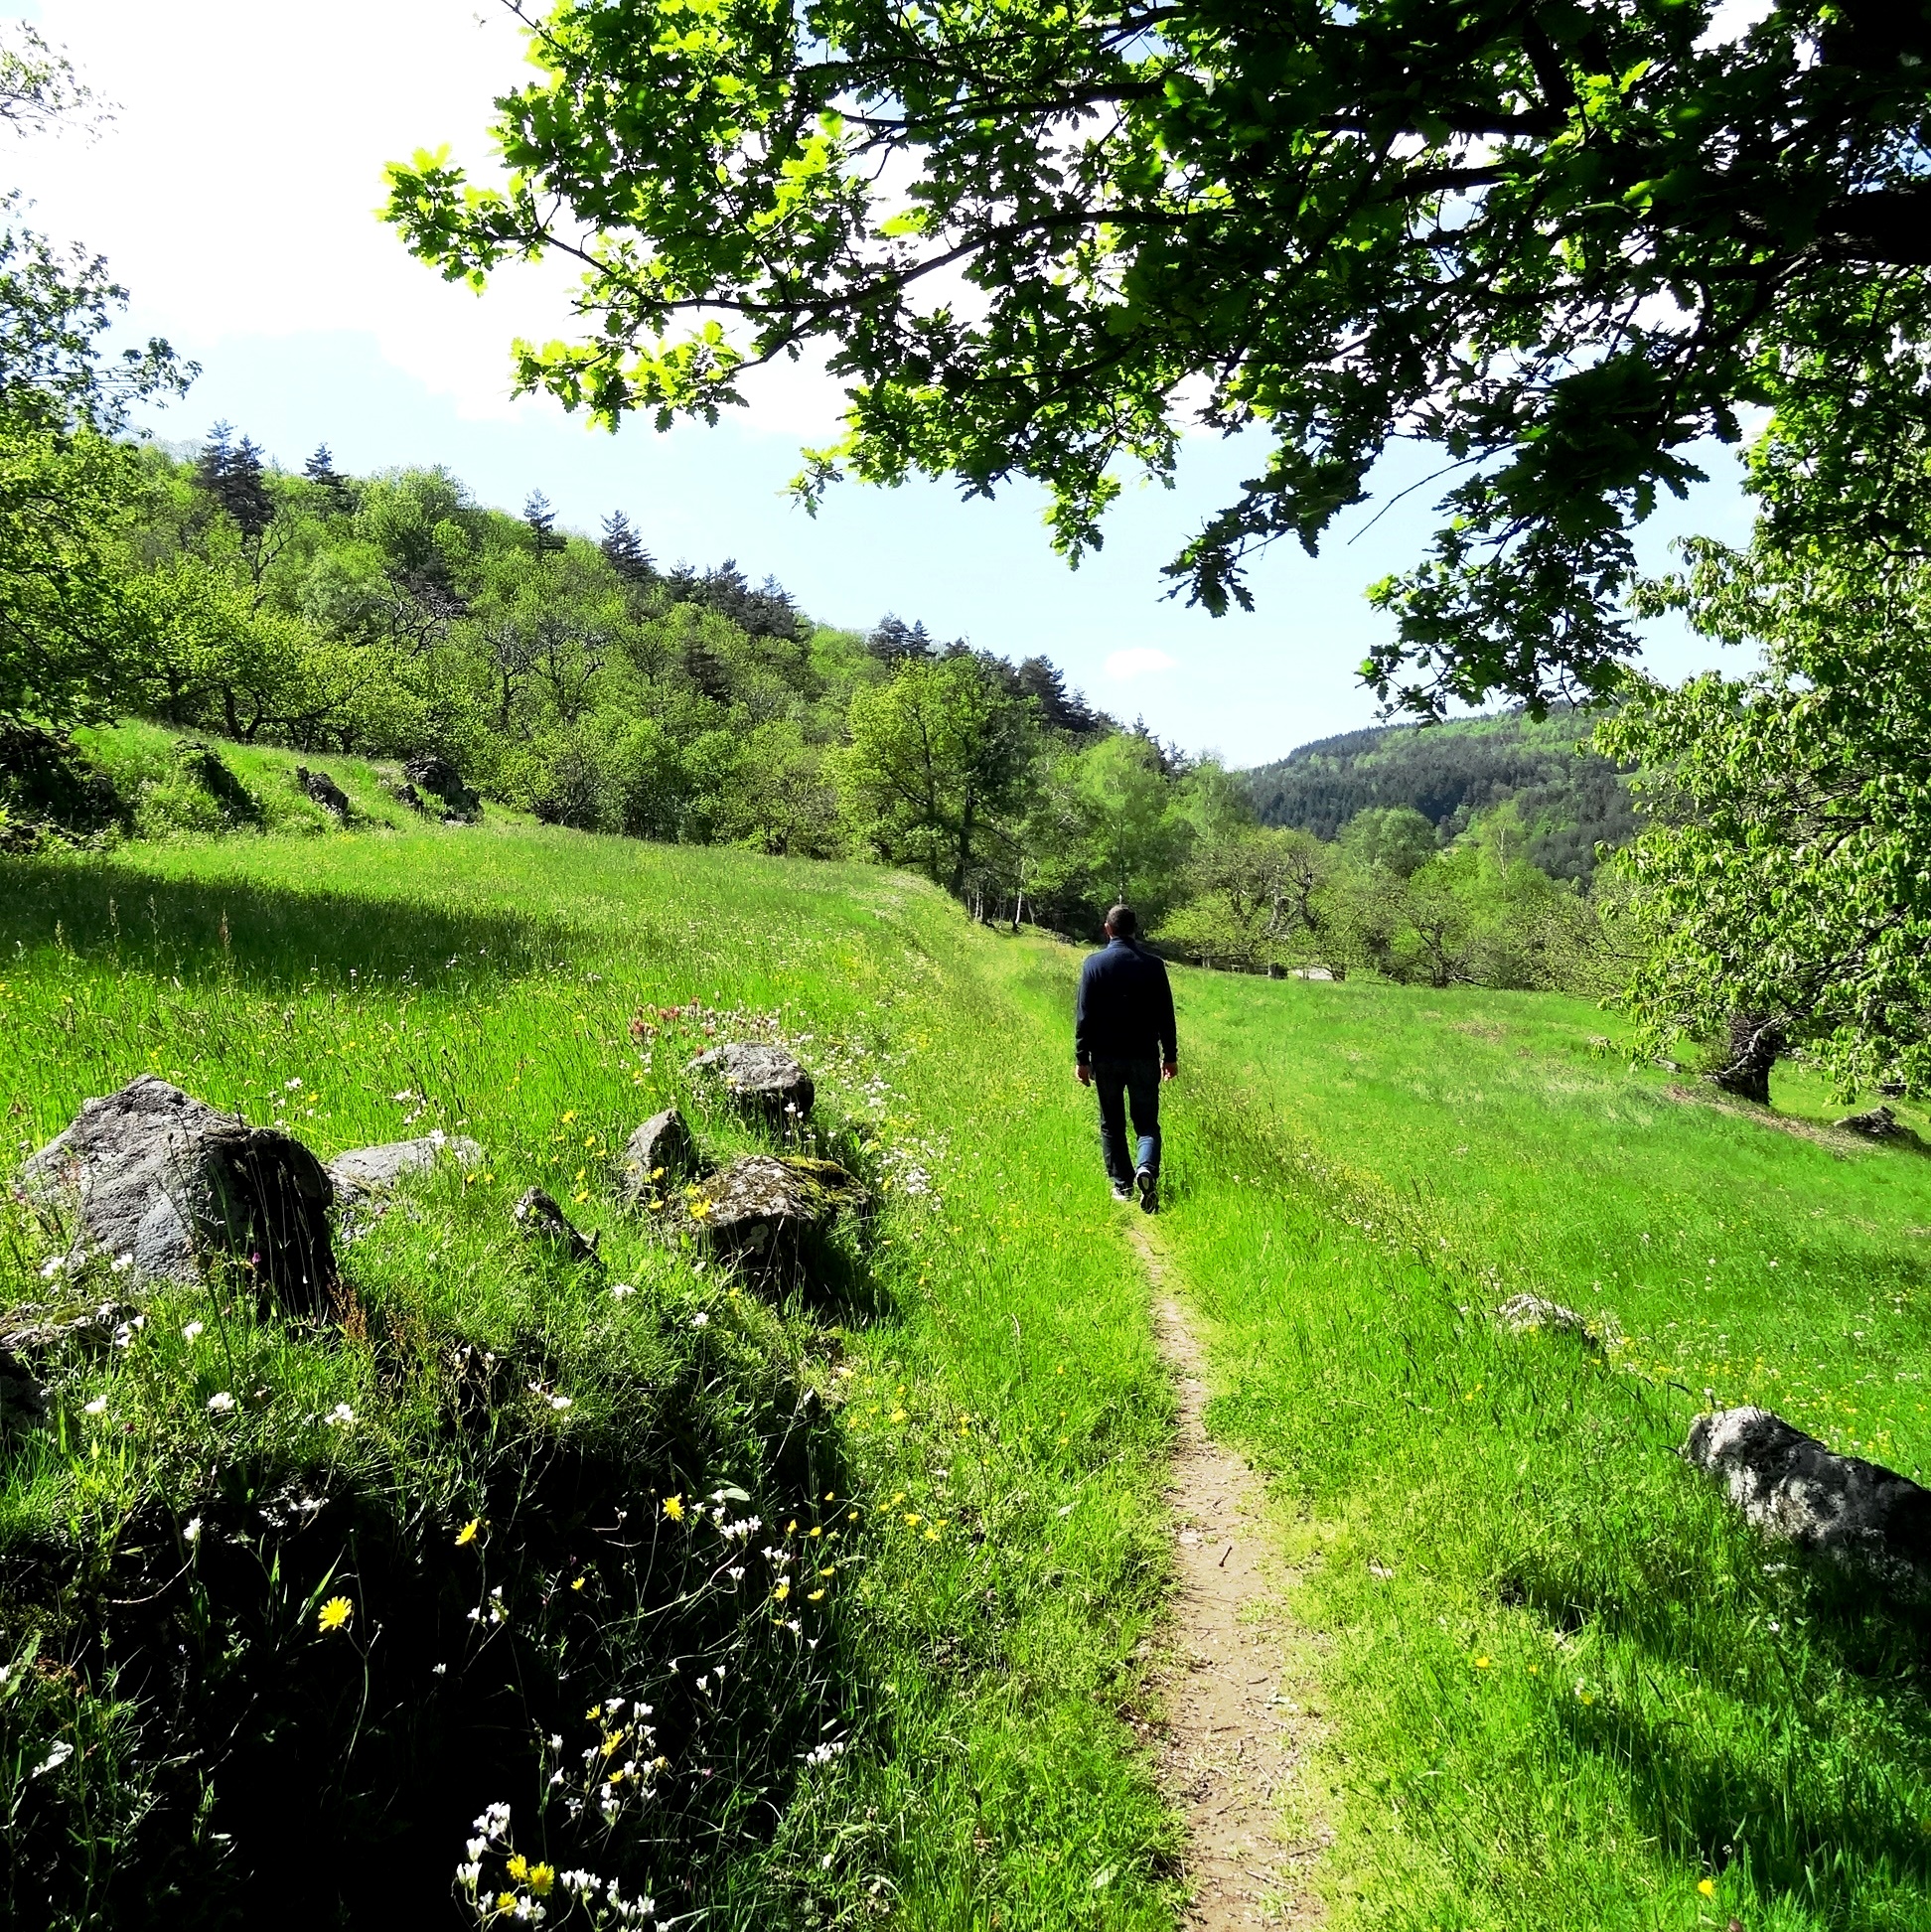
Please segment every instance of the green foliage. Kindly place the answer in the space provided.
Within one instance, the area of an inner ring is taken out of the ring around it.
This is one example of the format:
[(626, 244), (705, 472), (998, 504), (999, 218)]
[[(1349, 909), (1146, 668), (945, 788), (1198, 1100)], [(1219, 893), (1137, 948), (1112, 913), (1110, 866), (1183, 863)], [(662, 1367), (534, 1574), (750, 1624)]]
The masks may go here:
[(1263, 823), (1300, 827), (1326, 839), (1370, 807), (1406, 806), (1421, 812), (1447, 840), (1465, 832), (1477, 817), (1513, 802), (1530, 829), (1527, 857), (1554, 877), (1589, 880), (1599, 845), (1621, 846), (1637, 828), (1627, 778), (1612, 761), (1577, 743), (1588, 722), (1564, 705), (1541, 720), (1519, 712), (1427, 726), (1396, 725), (1358, 731), (1304, 745), (1282, 760), (1247, 773), (1256, 811)]
[(1248, 600), (1243, 560), (1283, 535), (1312, 548), (1396, 436), (1426, 436), (1458, 475), (1428, 560), (1375, 593), (1400, 630), (1364, 667), (1385, 694), (1424, 713), (1501, 688), (1529, 701), (1607, 688), (1635, 642), (1618, 605), (1632, 568), (1629, 528), (1701, 476), (1690, 451), (1766, 393), (1780, 350), (1807, 340), (1841, 389), (1893, 336), (1860, 296), (1921, 282), (1930, 28), (1920, 10), (1786, 0), (1744, 33), (1725, 32), (1713, 0), (1633, 5), (1607, 0), (1470, 14), (1452, 0), (1257, 6), (1186, 0), (1150, 15), (1131, 3), (931, 0), (914, 16), (870, 5), (686, 7), (677, 0), (561, 0), (528, 35), (532, 78), (498, 99), (502, 186), (473, 184), (445, 150), (390, 167), (388, 219), (445, 277), (481, 285), (499, 265), (560, 247), (587, 261), (577, 340), (516, 345), (518, 380), (613, 424), (632, 411), (714, 419), (750, 370), (820, 339), (849, 398), (844, 438), (809, 456), (800, 489), (814, 503), (836, 476), (954, 475), (979, 495), (1023, 474), (1052, 492), (1052, 540), (1074, 558), (1096, 542), (1126, 464), (1169, 477), (1187, 418), (1271, 438), (1269, 459), (1168, 567), (1210, 609)]
[(1698, 539), (1681, 574), (1647, 589), (1652, 605), (1683, 610), (1706, 638), (1761, 646), (1764, 669), (1740, 679), (1708, 673), (1673, 691), (1648, 683), (1597, 734), (1606, 750), (1644, 765), (1638, 783), (1656, 821), (1624, 856), (1639, 966), (1630, 996), (1652, 1042), (1678, 1031), (1718, 1039), (1739, 1015), (1758, 1033), (1817, 1058), (1846, 1091), (1880, 1080), (1922, 1090), (1931, 1080), (1931, 884), (1922, 861), (1931, 833), (1931, 437), (1922, 421), (1931, 378), (1924, 356), (1899, 353), (1871, 372), (1876, 398), (1855, 421), (1874, 438), (1852, 465), (1819, 459), (1842, 412), (1830, 389), (1801, 369), (1754, 461), (1753, 483), (1763, 515), (1745, 550)]

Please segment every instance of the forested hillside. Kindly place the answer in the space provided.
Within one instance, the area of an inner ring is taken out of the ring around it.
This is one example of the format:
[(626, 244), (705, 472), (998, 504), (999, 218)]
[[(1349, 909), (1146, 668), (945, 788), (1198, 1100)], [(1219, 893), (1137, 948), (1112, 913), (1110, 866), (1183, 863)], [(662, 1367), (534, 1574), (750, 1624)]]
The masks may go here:
[(1531, 861), (1554, 877), (1588, 879), (1598, 845), (1623, 846), (1640, 826), (1624, 771), (1586, 746), (1593, 719), (1565, 706), (1538, 720), (1520, 711), (1435, 725), (1396, 725), (1362, 730), (1315, 741), (1249, 773), (1257, 812), (1265, 824), (1297, 828), (1330, 840), (1360, 812), (1373, 808), (1409, 806), (1430, 819), (1444, 843), (1466, 831), (1477, 815), (1513, 802), (1526, 827)]

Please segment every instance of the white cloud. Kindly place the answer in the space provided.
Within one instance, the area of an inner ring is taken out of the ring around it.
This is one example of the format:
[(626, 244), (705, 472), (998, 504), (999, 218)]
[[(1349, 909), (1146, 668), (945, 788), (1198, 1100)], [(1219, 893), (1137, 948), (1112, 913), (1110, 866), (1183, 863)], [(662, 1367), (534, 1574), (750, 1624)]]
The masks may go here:
[[(576, 274), (561, 260), (507, 266), (482, 297), (440, 280), (377, 219), (385, 163), (446, 143), (476, 178), (496, 172), (487, 131), (495, 99), (526, 75), (520, 35), (507, 9), (470, 0), (333, 0), (327, 8), (235, 0), (48, 0), (34, 11), (47, 38), (70, 53), (89, 85), (118, 109), (97, 141), (41, 137), (8, 146), (0, 161), (36, 201), (35, 223), (102, 254), (133, 295), (136, 325), (160, 329), (204, 362), (223, 339), (371, 330), (383, 358), (473, 418), (507, 418), (551, 405), (510, 401), (510, 340), (574, 333), (568, 308)], [(753, 425), (792, 434), (827, 435), (836, 420), (838, 389), (810, 363), (764, 372), (747, 383)]]
[(1105, 660), (1105, 671), (1110, 678), (1123, 681), (1147, 674), (1162, 672), (1176, 668), (1176, 660), (1158, 649), (1139, 647), (1114, 652)]

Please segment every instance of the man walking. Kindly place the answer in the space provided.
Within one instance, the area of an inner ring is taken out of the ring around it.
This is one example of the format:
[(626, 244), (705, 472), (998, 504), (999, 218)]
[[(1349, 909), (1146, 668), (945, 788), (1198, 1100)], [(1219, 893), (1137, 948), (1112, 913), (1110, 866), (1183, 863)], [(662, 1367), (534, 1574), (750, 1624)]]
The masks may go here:
[[(1076, 1073), (1081, 1083), (1098, 1087), (1103, 1154), (1115, 1199), (1124, 1202), (1137, 1195), (1144, 1213), (1157, 1211), (1160, 1160), (1159, 1084), (1177, 1076), (1177, 1039), (1171, 991), (1164, 963), (1137, 943), (1137, 916), (1123, 903), (1112, 908), (1104, 925), (1110, 943), (1085, 961), (1080, 981), (1075, 1022)], [(1125, 1115), (1129, 1104), (1138, 1158), (1128, 1159)]]

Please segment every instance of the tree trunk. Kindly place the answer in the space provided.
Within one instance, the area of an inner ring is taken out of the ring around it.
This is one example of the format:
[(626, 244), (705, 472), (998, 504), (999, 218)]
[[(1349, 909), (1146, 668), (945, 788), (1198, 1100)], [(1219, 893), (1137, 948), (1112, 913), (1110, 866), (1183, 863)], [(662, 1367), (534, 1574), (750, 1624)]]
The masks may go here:
[(1766, 1107), (1770, 1102), (1769, 1079), (1772, 1066), (1784, 1051), (1784, 1038), (1777, 1022), (1762, 1015), (1738, 1012), (1730, 1018), (1726, 1062), (1707, 1076), (1719, 1089)]

